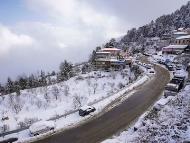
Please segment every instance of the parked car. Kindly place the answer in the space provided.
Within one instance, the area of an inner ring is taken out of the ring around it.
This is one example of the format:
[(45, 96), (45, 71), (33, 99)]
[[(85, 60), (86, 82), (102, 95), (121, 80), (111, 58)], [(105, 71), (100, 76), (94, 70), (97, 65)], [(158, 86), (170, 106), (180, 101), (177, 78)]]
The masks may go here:
[(185, 81), (185, 75), (184, 77), (180, 76), (174, 75), (174, 79), (176, 79), (182, 82), (181, 83), (182, 85), (181, 84), (182, 87), (180, 88), (183, 88)]
[(53, 131), (55, 129), (55, 125), (54, 121), (41, 121), (37, 122), (33, 124), (29, 127), (30, 134), (33, 136), (35, 136), (41, 134), (46, 133), (50, 131)]
[(145, 63), (143, 63), (143, 65), (145, 68), (147, 64)]
[(157, 63), (161, 64), (165, 64), (165, 60), (163, 59), (161, 59), (157, 61), (159, 62)]
[(82, 107), (79, 109), (79, 115), (81, 116), (85, 116), (91, 113), (92, 111), (93, 113), (96, 109), (94, 107), (88, 106), (87, 105)]
[(176, 70), (182, 70), (183, 69), (183, 65), (179, 64), (176, 65)]
[(146, 64), (146, 68), (149, 69), (153, 68), (154, 67), (150, 64)]
[(184, 81), (181, 79), (174, 77), (165, 87), (164, 96), (166, 97), (171, 96), (175, 96), (183, 87)]
[(165, 64), (169, 71), (174, 71), (175, 70), (175, 66), (174, 65), (170, 63), (167, 63)]
[(156, 74), (155, 73), (155, 70), (152, 68), (147, 70), (147, 74), (152, 75)]
[(183, 70), (176, 70), (174, 73), (174, 77), (184, 79), (184, 81), (187, 77), (187, 72), (186, 71), (182, 69)]
[(18, 138), (16, 137), (11, 137), (6, 139), (0, 140), (0, 143), (12, 143), (18, 140)]

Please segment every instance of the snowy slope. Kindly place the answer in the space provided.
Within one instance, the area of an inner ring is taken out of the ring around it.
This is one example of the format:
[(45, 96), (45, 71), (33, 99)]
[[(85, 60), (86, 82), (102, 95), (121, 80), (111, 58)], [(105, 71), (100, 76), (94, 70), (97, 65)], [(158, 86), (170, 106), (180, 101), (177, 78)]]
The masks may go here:
[[(50, 118), (54, 117), (58, 115), (62, 115), (72, 110), (77, 109), (81, 106), (91, 103), (113, 94), (119, 91), (120, 89), (129, 84), (129, 78), (131, 82), (134, 80), (134, 76), (128, 68), (122, 71), (102, 72), (93, 72), (86, 74), (81, 74), (80, 76), (74, 77), (67, 81), (57, 84), (46, 87), (39, 88), (26, 90), (21, 91), (21, 95), (17, 96), (13, 94), (2, 96), (0, 98), (0, 118), (7, 117), (10, 119), (0, 122), (0, 126), (1, 132), (5, 131), (12, 130), (31, 124), (31, 123), (41, 119), (46, 120)], [(6, 125), (8, 127), (3, 127)]]
[[(189, 110), (190, 104), (190, 85), (187, 85), (184, 90), (175, 97), (170, 97), (166, 99), (162, 98), (155, 104), (155, 106), (159, 104), (159, 105), (163, 105), (163, 106), (160, 111), (156, 111), (152, 109), (151, 111), (146, 113), (140, 117), (136, 124), (132, 126), (126, 131), (121, 132), (119, 136), (114, 136), (112, 137), (114, 138), (103, 141), (103, 143), (128, 143), (145, 142), (174, 143), (181, 143), (185, 141), (190, 141), (190, 114)], [(138, 126), (138, 131), (134, 131), (134, 127)]]

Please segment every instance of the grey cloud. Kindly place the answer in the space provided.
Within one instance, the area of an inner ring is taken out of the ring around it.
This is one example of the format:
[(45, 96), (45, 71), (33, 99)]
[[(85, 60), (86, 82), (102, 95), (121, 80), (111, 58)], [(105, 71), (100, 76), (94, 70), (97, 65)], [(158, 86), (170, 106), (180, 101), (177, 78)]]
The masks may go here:
[(152, 20), (154, 20), (158, 17), (164, 14), (169, 14), (180, 8), (180, 6), (181, 6), (187, 3), (190, 0), (103, 0), (105, 1), (99, 0), (92, 0), (88, 2), (99, 11), (100, 11), (114, 15), (118, 17), (126, 22), (130, 22), (133, 27), (144, 25)]
[[(60, 29), (55, 32), (52, 29), (45, 25), (41, 26), (41, 23), (34, 24), (29, 21), (25, 23), (21, 24), (15, 24), (16, 26), (11, 28), (20, 33), (28, 35), (36, 40), (36, 44), (31, 47), (23, 49), (19, 49), (15, 48), (9, 52), (8, 56), (0, 60), (0, 82), (5, 80), (8, 76), (15, 77), (20, 74), (24, 73), (28, 74), (34, 72), (41, 69), (48, 70), (58, 69), (59, 63), (65, 59), (75, 62), (83, 61), (87, 59), (91, 51), (97, 46), (102, 44), (105, 40), (106, 35), (112, 27), (106, 31), (104, 26), (107, 24), (108, 27), (111, 23), (107, 23), (102, 26), (95, 25), (91, 26), (80, 23), (82, 22), (75, 21), (73, 24), (68, 21), (64, 22), (64, 18), (60, 17), (60, 20), (56, 21), (55, 19), (48, 19), (47, 21), (56, 25), (54, 26), (60, 28), (64, 27), (64, 30)], [(100, 14), (117, 17), (118, 23), (119, 28), (113, 30), (120, 30), (114, 32), (121, 32), (125, 33), (129, 27), (133, 27), (140, 26), (147, 23), (161, 15), (170, 13), (174, 11), (189, 0), (122, 0), (80, 0), (85, 2), (91, 6), (96, 11)], [(80, 30), (78, 33), (68, 34), (73, 32), (63, 32), (68, 29), (75, 31)], [(43, 15), (47, 12), (44, 10)], [(61, 44), (64, 47), (60, 47)], [(62, 26), (62, 22), (64, 23)]]

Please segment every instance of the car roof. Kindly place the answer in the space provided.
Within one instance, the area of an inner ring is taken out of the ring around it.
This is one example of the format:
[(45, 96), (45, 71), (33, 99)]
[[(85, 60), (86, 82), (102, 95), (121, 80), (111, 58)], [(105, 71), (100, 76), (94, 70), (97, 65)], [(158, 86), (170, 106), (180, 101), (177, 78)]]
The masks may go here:
[(45, 126), (54, 126), (54, 122), (52, 121), (40, 121), (38, 122), (37, 122), (31, 125), (29, 129), (33, 131), (34, 129), (34, 131), (37, 130), (38, 127)]
[(82, 110), (90, 109), (88, 108), (94, 108), (91, 106), (85, 105), (80, 108)]

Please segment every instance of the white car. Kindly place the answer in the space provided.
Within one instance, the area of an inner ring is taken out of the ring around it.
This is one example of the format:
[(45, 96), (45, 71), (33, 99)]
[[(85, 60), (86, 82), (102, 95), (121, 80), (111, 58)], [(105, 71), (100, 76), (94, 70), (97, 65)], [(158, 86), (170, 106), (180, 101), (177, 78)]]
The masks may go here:
[(41, 134), (46, 133), (50, 131), (53, 131), (55, 128), (55, 122), (53, 121), (41, 121), (37, 122), (33, 124), (29, 127), (30, 134), (33, 136), (35, 136)]
[(143, 63), (143, 65), (145, 68), (147, 64), (145, 63)]
[(147, 64), (146, 67), (148, 69), (150, 69), (154, 67), (150, 64)]
[(91, 106), (86, 105), (82, 107), (79, 109), (79, 115), (81, 116), (85, 116), (91, 113), (92, 111), (93, 113), (96, 109), (95, 108)]

